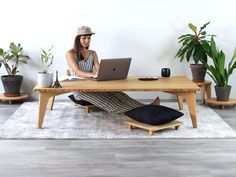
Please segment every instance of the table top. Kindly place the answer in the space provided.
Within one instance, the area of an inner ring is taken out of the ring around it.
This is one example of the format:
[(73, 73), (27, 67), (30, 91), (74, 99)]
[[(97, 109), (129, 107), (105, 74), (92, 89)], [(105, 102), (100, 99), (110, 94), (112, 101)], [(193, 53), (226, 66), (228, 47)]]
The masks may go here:
[(162, 78), (161, 76), (158, 80), (144, 81), (139, 80), (138, 77), (134, 76), (129, 76), (127, 79), (123, 80), (101, 81), (95, 81), (84, 79), (85, 80), (74, 81), (70, 81), (60, 82), (62, 88), (42, 88), (37, 86), (33, 89), (35, 92), (58, 93), (64, 92), (83, 91), (87, 91), (85, 92), (92, 91), (100, 92), (105, 91), (158, 91), (175, 92), (173, 91), (183, 92), (196, 91), (200, 90), (196, 83), (193, 82), (186, 77), (184, 76), (175, 76), (167, 78)]

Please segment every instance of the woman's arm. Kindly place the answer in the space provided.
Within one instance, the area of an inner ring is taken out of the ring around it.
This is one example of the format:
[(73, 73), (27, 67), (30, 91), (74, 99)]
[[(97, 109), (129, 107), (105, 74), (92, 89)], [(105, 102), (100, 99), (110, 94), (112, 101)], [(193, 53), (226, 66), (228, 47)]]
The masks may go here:
[(99, 70), (99, 65), (100, 67), (97, 54), (95, 51), (92, 51), (93, 59), (94, 57), (94, 61), (95, 71), (96, 69), (95, 73), (97, 76), (97, 74)]
[(75, 72), (78, 77), (82, 77), (86, 78), (91, 77), (96, 77), (96, 75), (92, 73), (85, 72), (79, 69), (79, 67), (75, 60), (74, 56), (74, 52), (70, 50), (70, 51), (67, 52), (66, 55), (67, 62), (71, 69)]

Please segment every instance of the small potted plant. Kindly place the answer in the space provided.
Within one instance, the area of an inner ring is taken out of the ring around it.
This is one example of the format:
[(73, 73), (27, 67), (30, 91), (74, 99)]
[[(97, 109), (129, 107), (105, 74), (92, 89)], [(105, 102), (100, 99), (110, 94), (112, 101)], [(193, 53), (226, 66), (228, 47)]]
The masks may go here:
[(1, 78), (5, 92), (4, 95), (7, 96), (12, 97), (19, 96), (20, 94), (20, 90), (23, 79), (23, 76), (21, 75), (16, 75), (18, 71), (18, 66), (21, 64), (27, 64), (27, 59), (29, 59), (29, 57), (28, 56), (23, 54), (23, 49), (20, 43), (18, 44), (11, 42), (8, 51), (4, 51), (1, 47), (0, 50), (0, 67), (3, 65), (5, 68), (8, 74), (9, 75), (5, 75), (1, 76)]
[(228, 83), (230, 75), (231, 75), (236, 67), (236, 47), (235, 49), (232, 57), (230, 61), (226, 67), (225, 60), (225, 55), (223, 51), (218, 49), (215, 42), (213, 37), (212, 36), (210, 44), (206, 42), (203, 42), (203, 47), (208, 56), (212, 59), (212, 65), (202, 60), (203, 63), (207, 69), (207, 72), (209, 75), (214, 81), (216, 85), (215, 88), (216, 97), (217, 101), (228, 101), (231, 89), (231, 87)]
[(200, 31), (198, 31), (196, 26), (191, 23), (188, 24), (188, 27), (192, 30), (193, 34), (189, 34), (181, 35), (178, 39), (178, 43), (182, 44), (181, 48), (179, 49), (175, 57), (179, 58), (181, 63), (184, 59), (186, 59), (188, 63), (192, 57), (194, 64), (190, 64), (190, 66), (192, 73), (193, 81), (196, 82), (203, 82), (205, 78), (206, 70), (206, 69), (202, 63), (199, 61), (203, 61), (207, 62), (207, 56), (202, 46), (203, 41), (204, 42), (209, 42), (206, 38), (209, 36), (215, 36), (213, 35), (207, 35), (206, 31), (204, 30), (210, 22), (209, 22), (200, 27)]
[(47, 50), (41, 49), (41, 55), (40, 53), (42, 66), (42, 71), (38, 73), (38, 86), (41, 87), (50, 87), (52, 85), (53, 81), (53, 73), (49, 72), (48, 72), (51, 65), (53, 64), (53, 60), (54, 56), (52, 52), (53, 46), (51, 48)]

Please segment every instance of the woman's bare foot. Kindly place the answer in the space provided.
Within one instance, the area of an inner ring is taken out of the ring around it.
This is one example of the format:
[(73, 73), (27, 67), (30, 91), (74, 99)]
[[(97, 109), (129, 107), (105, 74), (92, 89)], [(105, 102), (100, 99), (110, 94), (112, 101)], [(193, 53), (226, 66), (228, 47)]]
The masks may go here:
[(153, 105), (160, 105), (160, 98), (158, 97), (150, 104)]

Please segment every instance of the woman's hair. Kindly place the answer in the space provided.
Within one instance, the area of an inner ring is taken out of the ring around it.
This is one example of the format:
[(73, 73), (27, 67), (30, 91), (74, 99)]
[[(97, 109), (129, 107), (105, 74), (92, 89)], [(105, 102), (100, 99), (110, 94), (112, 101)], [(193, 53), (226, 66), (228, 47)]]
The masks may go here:
[[(83, 60), (84, 59), (84, 55), (83, 57), (81, 50), (83, 48), (80, 42), (80, 39), (82, 35), (81, 35), (77, 35), (74, 42), (74, 46), (73, 50), (75, 53), (78, 59), (79, 60)], [(88, 35), (83, 35), (84, 36), (92, 36), (90, 34)], [(87, 49), (89, 48), (88, 46)]]

